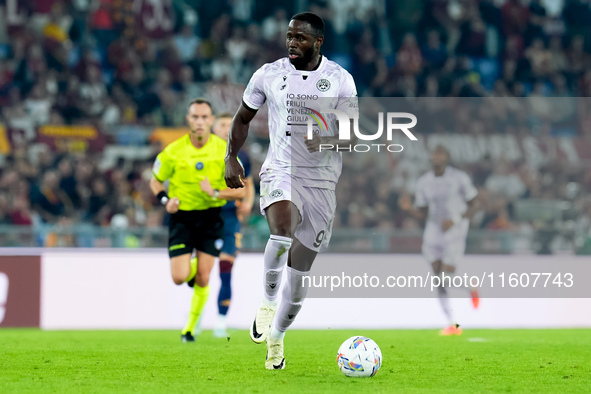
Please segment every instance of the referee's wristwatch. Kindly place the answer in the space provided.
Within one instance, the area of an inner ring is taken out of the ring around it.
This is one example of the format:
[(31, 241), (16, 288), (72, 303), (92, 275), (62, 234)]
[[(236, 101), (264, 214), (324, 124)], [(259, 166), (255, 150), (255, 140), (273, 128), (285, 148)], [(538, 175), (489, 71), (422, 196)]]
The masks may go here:
[(218, 198), (220, 193), (220, 190), (216, 189), (214, 189), (214, 193), (213, 197), (216, 198)]

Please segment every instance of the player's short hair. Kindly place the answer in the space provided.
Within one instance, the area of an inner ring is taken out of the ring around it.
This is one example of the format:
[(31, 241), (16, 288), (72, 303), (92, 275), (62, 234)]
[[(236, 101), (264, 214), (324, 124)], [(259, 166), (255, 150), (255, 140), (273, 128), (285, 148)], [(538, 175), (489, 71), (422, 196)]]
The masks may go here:
[(319, 16), (313, 13), (309, 12), (304, 12), (293, 15), (291, 19), (308, 23), (311, 27), (315, 37), (323, 36), (324, 34), (325, 25), (323, 19)]
[(233, 114), (232, 114), (229, 112), (223, 112), (216, 115), (216, 120), (228, 118), (233, 119)]
[(435, 146), (432, 152), (433, 152), (437, 150), (443, 150), (447, 156), (448, 159), (452, 158), (451, 157), (449, 150), (443, 145), (441, 144), (439, 144)]
[(189, 109), (193, 104), (205, 104), (209, 106), (213, 114), (213, 111), (214, 113), (213, 107), (210, 101), (202, 97), (192, 99), (188, 106)]

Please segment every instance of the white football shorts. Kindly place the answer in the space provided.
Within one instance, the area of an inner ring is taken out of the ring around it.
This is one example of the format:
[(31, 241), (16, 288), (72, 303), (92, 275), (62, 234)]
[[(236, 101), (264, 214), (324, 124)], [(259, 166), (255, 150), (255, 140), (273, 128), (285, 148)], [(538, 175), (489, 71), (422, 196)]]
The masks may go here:
[(460, 223), (456, 224), (444, 232), (439, 223), (428, 221), (423, 236), (422, 253), (426, 260), (431, 263), (437, 260), (442, 260), (443, 264), (456, 266), (464, 256), (469, 225), (468, 219), (463, 219)]
[(287, 200), (292, 202), (297, 208), (301, 219), (296, 228), (294, 236), (305, 246), (313, 251), (320, 252), (324, 251), (327, 247), (331, 238), (333, 221), (336, 208), (336, 196), (334, 190), (302, 186), (297, 180), (286, 174), (276, 174), (268, 175), (261, 176), (260, 191), (260, 205), (261, 213), (265, 216), (265, 209), (275, 202)]

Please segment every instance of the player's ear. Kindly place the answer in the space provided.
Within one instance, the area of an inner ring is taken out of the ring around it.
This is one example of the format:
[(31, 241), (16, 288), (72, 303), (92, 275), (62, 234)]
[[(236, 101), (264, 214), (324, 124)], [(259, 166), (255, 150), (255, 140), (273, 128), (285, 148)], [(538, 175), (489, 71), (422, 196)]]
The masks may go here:
[(317, 48), (320, 48), (323, 42), (324, 37), (321, 35), (316, 38), (315, 44)]

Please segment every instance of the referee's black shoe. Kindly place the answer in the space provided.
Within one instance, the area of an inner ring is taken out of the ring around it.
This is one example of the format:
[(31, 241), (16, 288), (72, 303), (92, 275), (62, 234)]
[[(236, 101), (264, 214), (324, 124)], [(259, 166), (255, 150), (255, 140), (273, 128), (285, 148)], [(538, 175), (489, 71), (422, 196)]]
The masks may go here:
[(181, 341), (182, 343), (195, 342), (195, 338), (190, 331), (186, 333), (181, 335)]
[(186, 282), (189, 287), (193, 288), (195, 283), (195, 277), (193, 277), (193, 278)]

